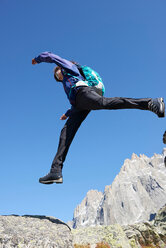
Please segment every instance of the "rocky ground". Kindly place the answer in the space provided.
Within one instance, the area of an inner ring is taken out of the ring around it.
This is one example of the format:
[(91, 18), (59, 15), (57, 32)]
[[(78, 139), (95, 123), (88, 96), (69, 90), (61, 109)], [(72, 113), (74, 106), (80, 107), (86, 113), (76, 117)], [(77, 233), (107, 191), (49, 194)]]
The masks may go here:
[(123, 226), (117, 225), (88, 227), (77, 229), (70, 229), (70, 227), (61, 221), (53, 217), (39, 216), (0, 216), (0, 248), (8, 248), (12, 247), (25, 248), (70, 248), (137, 248), (166, 248), (166, 205), (158, 213), (152, 222), (141, 223), (132, 225)]

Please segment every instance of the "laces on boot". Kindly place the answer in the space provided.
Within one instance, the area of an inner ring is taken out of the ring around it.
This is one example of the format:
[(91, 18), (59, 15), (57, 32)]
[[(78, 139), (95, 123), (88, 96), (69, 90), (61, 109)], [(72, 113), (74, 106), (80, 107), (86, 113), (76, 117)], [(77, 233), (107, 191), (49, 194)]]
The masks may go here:
[(159, 109), (156, 104), (151, 101), (150, 103), (149, 101), (149, 107), (148, 105), (149, 109), (150, 110), (155, 113), (158, 114), (159, 113)]

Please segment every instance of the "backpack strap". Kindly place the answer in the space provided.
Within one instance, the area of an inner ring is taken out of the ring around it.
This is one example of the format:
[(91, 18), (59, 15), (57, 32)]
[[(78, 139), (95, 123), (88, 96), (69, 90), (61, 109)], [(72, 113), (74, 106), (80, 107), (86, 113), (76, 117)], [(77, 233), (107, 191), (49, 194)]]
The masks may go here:
[(89, 86), (87, 81), (79, 81), (74, 85), (77, 89), (77, 87), (82, 86), (87, 86), (88, 87)]

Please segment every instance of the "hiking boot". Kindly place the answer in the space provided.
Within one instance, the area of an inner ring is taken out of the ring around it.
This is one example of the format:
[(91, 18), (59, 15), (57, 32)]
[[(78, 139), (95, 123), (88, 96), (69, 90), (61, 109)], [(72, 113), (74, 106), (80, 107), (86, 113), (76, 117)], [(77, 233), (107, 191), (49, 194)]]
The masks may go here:
[(51, 171), (45, 176), (40, 178), (39, 181), (40, 183), (47, 184), (58, 183), (56, 184), (61, 183), (63, 183), (62, 171), (60, 170), (58, 171)]
[(148, 104), (148, 106), (149, 110), (153, 112), (159, 116), (157, 117), (164, 117), (165, 115), (165, 108), (164, 99), (162, 98), (157, 98), (150, 100), (150, 102)]

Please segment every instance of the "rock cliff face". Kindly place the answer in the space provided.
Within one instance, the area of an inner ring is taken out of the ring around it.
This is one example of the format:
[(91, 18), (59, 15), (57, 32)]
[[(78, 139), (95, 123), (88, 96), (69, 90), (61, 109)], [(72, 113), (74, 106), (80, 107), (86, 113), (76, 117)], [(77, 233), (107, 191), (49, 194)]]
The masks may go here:
[(133, 154), (131, 160), (127, 159), (125, 160), (120, 172), (116, 177), (111, 186), (105, 186), (104, 194), (95, 190), (89, 191), (87, 195), (80, 205), (74, 210), (73, 225), (74, 228), (99, 225), (109, 225), (116, 224), (125, 225), (154, 219), (156, 213), (166, 202), (166, 168), (164, 162), (164, 158), (166, 154), (166, 149), (164, 149), (162, 154), (154, 154), (154, 156), (150, 158), (144, 155), (137, 156), (136, 154)]
[(81, 225), (84, 226), (90, 225), (92, 226), (96, 224), (96, 220), (98, 217), (98, 208), (103, 198), (103, 193), (96, 190), (92, 190), (87, 193), (86, 198), (84, 198), (82, 202), (75, 210), (75, 216), (76, 216), (74, 224), (74, 228)]

